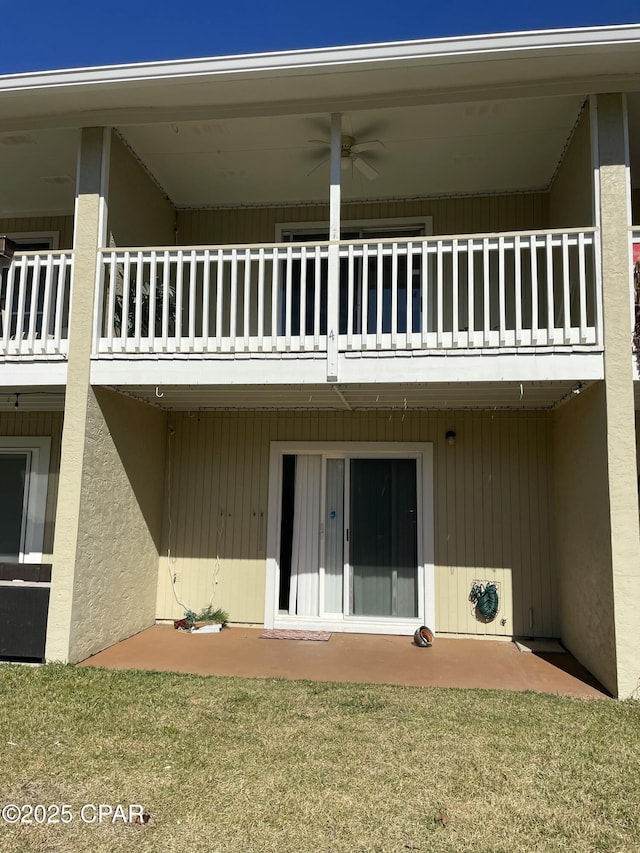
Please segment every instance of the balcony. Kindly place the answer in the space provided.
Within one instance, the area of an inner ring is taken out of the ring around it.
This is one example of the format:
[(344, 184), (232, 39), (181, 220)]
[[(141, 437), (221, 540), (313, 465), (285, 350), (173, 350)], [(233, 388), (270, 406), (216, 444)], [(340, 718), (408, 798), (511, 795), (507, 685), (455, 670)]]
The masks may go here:
[[(249, 363), (258, 381), (326, 381), (333, 362), (346, 382), (368, 371), (370, 382), (381, 369), (392, 379), (393, 363), (411, 380), (406, 356), (415, 357), (418, 372), (425, 373), (429, 356), (464, 355), (470, 357), (505, 355), (524, 359), (543, 356), (592, 355), (602, 350), (600, 289), (598, 283), (594, 228), (507, 233), (311, 243), (180, 248), (107, 249), (100, 251), (94, 354), (102, 382), (110, 372), (117, 380), (152, 381), (161, 374), (193, 383), (193, 362), (197, 360), (199, 381), (225, 381), (214, 364), (222, 364), (227, 381), (234, 381), (233, 362), (242, 363), (237, 381), (245, 381)], [(166, 365), (171, 361), (184, 364), (182, 372)], [(467, 369), (456, 359), (458, 375)], [(549, 379), (556, 370), (548, 360)], [(364, 357), (377, 359), (364, 365)]]
[(63, 385), (66, 380), (66, 360), (68, 352), (73, 256), (71, 251), (49, 251), (45, 253), (27, 252), (16, 254), (8, 265), (3, 268), (0, 286), (0, 363), (4, 363), (3, 374), (5, 383), (10, 384), (14, 380), (22, 384), (32, 381)]

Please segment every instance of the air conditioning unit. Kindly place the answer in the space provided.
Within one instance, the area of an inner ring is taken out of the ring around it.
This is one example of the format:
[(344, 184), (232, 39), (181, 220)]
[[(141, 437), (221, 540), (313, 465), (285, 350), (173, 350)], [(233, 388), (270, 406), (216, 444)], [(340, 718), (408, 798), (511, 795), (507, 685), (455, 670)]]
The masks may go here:
[(22, 661), (43, 662), (45, 657), (45, 647), (52, 568), (50, 564), (0, 563), (0, 659)]

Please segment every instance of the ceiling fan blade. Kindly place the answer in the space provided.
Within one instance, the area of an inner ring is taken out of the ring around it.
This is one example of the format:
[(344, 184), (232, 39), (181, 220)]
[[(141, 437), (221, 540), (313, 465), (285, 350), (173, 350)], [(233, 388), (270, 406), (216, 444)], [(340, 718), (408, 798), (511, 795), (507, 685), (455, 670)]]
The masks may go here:
[(361, 157), (354, 157), (353, 162), (354, 166), (366, 177), (370, 180), (372, 180), (378, 177), (379, 173), (373, 166)]
[(365, 151), (382, 149), (386, 146), (379, 140), (370, 140), (354, 144), (351, 147), (351, 151), (357, 154)]
[(331, 145), (330, 141), (321, 139), (309, 139), (308, 142), (312, 144), (322, 145), (330, 148), (332, 146)]
[(308, 172), (306, 176), (308, 177), (312, 175), (324, 165), (328, 163), (330, 159), (326, 157), (321, 160)]

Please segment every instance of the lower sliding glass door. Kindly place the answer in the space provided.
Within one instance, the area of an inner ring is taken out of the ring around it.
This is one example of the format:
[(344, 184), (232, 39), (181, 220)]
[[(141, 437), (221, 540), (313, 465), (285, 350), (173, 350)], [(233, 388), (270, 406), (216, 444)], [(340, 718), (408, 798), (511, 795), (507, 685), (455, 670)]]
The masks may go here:
[(349, 544), (350, 596), (349, 613), (355, 616), (417, 617), (417, 514), (416, 459), (351, 459), (350, 464), (350, 523), (348, 531)]
[(302, 454), (282, 456), (279, 609), (290, 616), (307, 617), (316, 616), (414, 619), (418, 617), (418, 466), (416, 458), (359, 457)]

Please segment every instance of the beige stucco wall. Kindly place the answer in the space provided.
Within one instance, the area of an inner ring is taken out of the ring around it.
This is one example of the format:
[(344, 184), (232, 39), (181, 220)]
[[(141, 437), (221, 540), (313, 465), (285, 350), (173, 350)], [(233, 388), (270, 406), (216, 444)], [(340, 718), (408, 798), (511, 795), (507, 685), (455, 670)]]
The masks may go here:
[(41, 216), (43, 217), (17, 218), (8, 218), (0, 219), (0, 234), (7, 234), (27, 232), (57, 232), (59, 236), (58, 249), (72, 249), (73, 241), (73, 216)]
[(71, 313), (64, 428), (62, 438), (58, 505), (56, 514), (53, 569), (45, 654), (48, 660), (74, 661), (70, 648), (71, 626), (75, 610), (75, 587), (78, 534), (81, 515), (81, 496), (89, 387), (96, 256), (99, 239), (100, 205), (108, 133), (100, 128), (85, 128), (81, 135), (76, 211), (78, 217), (74, 240), (73, 301)]
[(625, 96), (613, 94), (597, 96), (598, 137), (600, 164), (599, 178), (602, 245), (603, 312), (605, 350), (604, 365), (607, 412), (607, 440), (613, 571), (613, 593), (615, 613), (617, 695), (624, 697), (640, 692), (640, 625), (635, 604), (640, 597), (640, 534), (638, 524), (638, 499), (635, 457), (635, 422), (632, 363), (629, 356), (632, 321), (630, 306), (631, 268), (628, 235), (630, 220), (630, 188), (628, 181), (625, 110)]
[(584, 227), (594, 224), (591, 136), (589, 108), (588, 104), (583, 111), (555, 176), (549, 195), (549, 227), (555, 228)]
[(51, 438), (45, 519), (43, 550), (43, 562), (51, 562), (52, 557), (56, 507), (57, 503), (62, 425), (63, 419), (62, 412), (16, 412), (0, 412), (0, 444), (2, 436), (23, 437), (29, 436), (46, 437)]
[(172, 205), (125, 145), (117, 134), (113, 132), (111, 142), (111, 152), (109, 189), (108, 244), (114, 246), (148, 246), (173, 245), (175, 238), (175, 213)]
[(84, 454), (70, 646), (70, 660), (79, 660), (153, 624), (155, 617), (156, 587), (162, 513), (166, 420), (165, 414), (159, 410), (106, 389), (96, 388), (89, 393), (87, 420), (87, 438)]
[[(157, 618), (176, 618), (183, 614), (170, 585), (174, 572), (179, 576), (174, 591), (186, 608), (197, 609), (212, 601), (230, 612), (232, 621), (262, 623), (264, 615), (265, 567), (268, 514), (267, 497), (270, 440), (433, 441), (435, 470), (436, 628), (439, 632), (494, 635), (559, 636), (552, 523), (551, 418), (547, 412), (396, 412), (362, 413), (310, 412), (212, 413), (171, 414), (175, 432), (170, 439), (163, 548), (159, 571)], [(503, 596), (499, 618), (488, 625), (476, 622), (467, 599), (473, 579), (498, 581)], [(457, 432), (456, 446), (447, 445), (444, 434), (451, 428)]]
[[(548, 227), (548, 193), (515, 193), (507, 195), (475, 196), (407, 201), (343, 204), (342, 220), (391, 219), (400, 217), (433, 218), (433, 233), (438, 234), (451, 234), (535, 229)], [(251, 243), (272, 242), (276, 239), (276, 224), (293, 222), (329, 222), (329, 205), (307, 205), (298, 207), (274, 207), (209, 210), (186, 210), (177, 212), (178, 242), (183, 245)]]
[(561, 634), (564, 643), (583, 664), (610, 690), (615, 686), (616, 635), (614, 621), (610, 509), (607, 464), (607, 421), (604, 383), (597, 383), (559, 408), (554, 414), (554, 462), (555, 480), (558, 576), (560, 599)]
[(57, 508), (53, 568), (46, 651), (47, 659), (75, 662), (149, 625), (153, 621), (162, 502), (166, 415), (145, 405), (90, 386), (90, 360), (95, 282), (95, 262), (100, 233), (101, 196), (104, 191), (105, 165), (109, 156), (110, 131), (90, 127), (82, 132), (77, 206), (78, 216), (74, 250), (75, 254), (68, 373), (60, 469), (59, 499)]
[(558, 558), (561, 595), (562, 636), (569, 650), (590, 669), (614, 695), (623, 698), (637, 694), (640, 684), (640, 621), (637, 617), (636, 603), (640, 597), (640, 535), (638, 525), (636, 438), (631, 356), (630, 263), (628, 236), (630, 196), (626, 163), (624, 96), (606, 95), (597, 97), (597, 111), (593, 117), (598, 140), (599, 170), (596, 174), (600, 201), (604, 344), (604, 381), (561, 408), (556, 416), (555, 449), (559, 543)]

